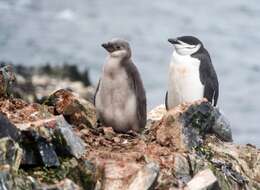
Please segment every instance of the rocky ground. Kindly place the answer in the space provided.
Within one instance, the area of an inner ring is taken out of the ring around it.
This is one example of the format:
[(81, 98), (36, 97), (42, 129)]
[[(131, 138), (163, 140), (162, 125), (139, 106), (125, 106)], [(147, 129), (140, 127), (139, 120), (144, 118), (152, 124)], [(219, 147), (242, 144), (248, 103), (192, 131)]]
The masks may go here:
[[(252, 145), (237, 145), (232, 142), (232, 136), (230, 126), (225, 116), (220, 113), (218, 109), (213, 107), (205, 100), (180, 105), (174, 109), (167, 112), (163, 106), (156, 107), (149, 113), (146, 127), (141, 134), (130, 133), (126, 134), (115, 133), (111, 128), (105, 128), (97, 124), (95, 109), (92, 103), (93, 99), (93, 88), (89, 87), (90, 83), (83, 80), (79, 77), (76, 79), (66, 74), (47, 76), (53, 72), (50, 66), (45, 73), (33, 70), (30, 77), (26, 78), (27, 74), (20, 74), (27, 69), (16, 70), (9, 66), (1, 66), (0, 72), (0, 190), (12, 189), (67, 190), (82, 189), (105, 190), (116, 190), (181, 189), (185, 190), (220, 189), (260, 189), (260, 150)], [(67, 73), (66, 69), (59, 67), (62, 73)], [(10, 87), (17, 80), (15, 87)], [(53, 70), (58, 71), (58, 67)], [(80, 76), (79, 72), (76, 76)]]

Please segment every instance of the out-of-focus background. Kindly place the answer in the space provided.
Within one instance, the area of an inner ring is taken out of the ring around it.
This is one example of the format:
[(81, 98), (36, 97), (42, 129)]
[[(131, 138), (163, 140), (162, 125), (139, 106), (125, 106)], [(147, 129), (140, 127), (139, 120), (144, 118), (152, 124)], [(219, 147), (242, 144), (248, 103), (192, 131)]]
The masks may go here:
[(0, 0), (0, 60), (29, 65), (38, 65), (46, 63), (59, 64), (66, 62), (77, 64), (81, 69), (88, 68), (93, 84), (97, 82), (107, 53), (101, 48), (100, 44), (114, 37), (121, 37), (130, 41), (133, 51), (133, 59), (141, 72), (147, 92), (149, 109), (164, 102), (167, 80), (167, 71), (172, 51), (171, 45), (167, 42), (167, 38), (185, 35), (195, 35), (204, 42), (205, 47), (209, 50), (214, 65), (219, 77), (220, 89), (219, 106), (229, 119), (231, 123), (235, 142), (240, 143), (251, 143), (260, 146), (260, 34), (260, 3), (256, 0), (245, 1), (239, 0), (224, 0), (214, 1), (202, 0), (198, 1), (190, 0), (166, 0), (162, 1), (138, 0), (125, 1), (117, 0), (104, 1), (98, 0)]

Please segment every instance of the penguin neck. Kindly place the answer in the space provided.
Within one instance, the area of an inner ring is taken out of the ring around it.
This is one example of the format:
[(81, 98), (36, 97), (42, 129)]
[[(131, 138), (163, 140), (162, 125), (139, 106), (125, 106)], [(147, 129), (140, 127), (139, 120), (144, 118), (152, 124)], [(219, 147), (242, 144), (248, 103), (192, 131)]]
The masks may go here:
[(174, 64), (179, 64), (177, 65), (182, 64), (187, 64), (191, 62), (194, 58), (190, 55), (182, 55), (176, 52), (178, 51), (174, 50), (172, 55), (172, 59), (171, 63)]

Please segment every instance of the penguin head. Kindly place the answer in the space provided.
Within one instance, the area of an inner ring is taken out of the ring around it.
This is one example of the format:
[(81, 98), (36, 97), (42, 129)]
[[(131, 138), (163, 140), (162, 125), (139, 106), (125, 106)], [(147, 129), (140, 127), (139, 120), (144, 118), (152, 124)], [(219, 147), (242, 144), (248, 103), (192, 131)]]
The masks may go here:
[(192, 36), (181, 36), (183, 37), (174, 38), (176, 39), (172, 38), (168, 39), (169, 42), (174, 45), (174, 47), (177, 53), (181, 55), (190, 55), (194, 54), (200, 50), (203, 46), (202, 42), (197, 38)]
[(129, 43), (125, 40), (121, 39), (113, 39), (106, 43), (103, 43), (102, 46), (104, 48), (108, 51), (110, 55), (114, 57), (129, 58), (131, 57), (131, 51)]

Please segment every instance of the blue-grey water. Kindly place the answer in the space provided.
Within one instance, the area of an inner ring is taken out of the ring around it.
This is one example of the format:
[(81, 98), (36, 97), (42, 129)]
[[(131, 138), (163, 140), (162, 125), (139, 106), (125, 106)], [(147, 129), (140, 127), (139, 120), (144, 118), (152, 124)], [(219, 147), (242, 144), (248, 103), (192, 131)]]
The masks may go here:
[(41, 64), (48, 62), (59, 64), (65, 61), (78, 64), (82, 68), (87, 66), (90, 70), (93, 83), (97, 82), (106, 53), (101, 47), (101, 43), (115, 37), (122, 37), (130, 41), (133, 51), (133, 59), (141, 72), (147, 91), (149, 108), (159, 104), (163, 103), (166, 89), (167, 75), (167, 70), (172, 50), (171, 45), (167, 43), (167, 38), (183, 35), (194, 35), (200, 38), (209, 51), (220, 81), (220, 89), (219, 106), (229, 119), (232, 125), (232, 129), (235, 142), (242, 143), (251, 143), (260, 146), (260, 7), (259, 0), (222, 0), (214, 1), (202, 0), (198, 1), (190, 0), (167, 0), (161, 1), (141, 0), (133, 0), (129, 1), (115, 0), (104, 1), (98, 0), (0, 0), (0, 60), (8, 60), (29, 65)]

